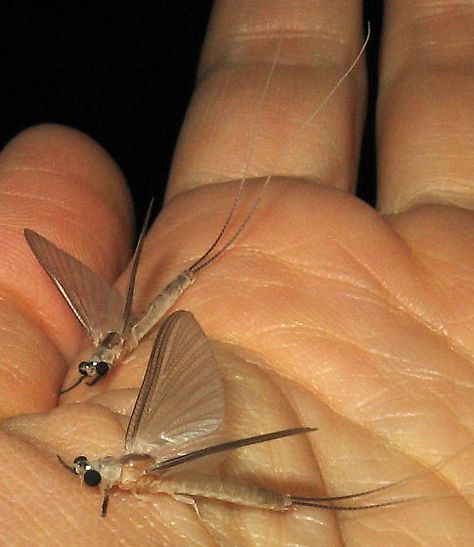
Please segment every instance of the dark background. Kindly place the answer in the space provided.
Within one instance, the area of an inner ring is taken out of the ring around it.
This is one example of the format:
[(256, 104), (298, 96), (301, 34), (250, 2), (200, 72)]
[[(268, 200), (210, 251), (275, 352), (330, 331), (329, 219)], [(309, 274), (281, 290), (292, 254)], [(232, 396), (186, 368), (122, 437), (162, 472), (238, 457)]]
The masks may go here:
[[(36, 123), (47, 122), (67, 124), (83, 131), (99, 142), (117, 161), (129, 182), (137, 210), (137, 220), (140, 224), (152, 193), (159, 201), (162, 196), (156, 195), (158, 187), (164, 189), (175, 143), (193, 87), (198, 58), (212, 4), (210, 0), (193, 1), (185, 0), (158, 0), (140, 3), (122, 0), (113, 2), (92, 3), (72, 2), (0, 2), (0, 53), (1, 63), (0, 100), (0, 148), (20, 131)], [(381, 23), (381, 0), (365, 1), (365, 15), (372, 23), (372, 36), (367, 51), (371, 92), (369, 103), (368, 119), (361, 160), (358, 195), (370, 203), (375, 200), (375, 153), (373, 143), (374, 94), (377, 75), (375, 71)]]

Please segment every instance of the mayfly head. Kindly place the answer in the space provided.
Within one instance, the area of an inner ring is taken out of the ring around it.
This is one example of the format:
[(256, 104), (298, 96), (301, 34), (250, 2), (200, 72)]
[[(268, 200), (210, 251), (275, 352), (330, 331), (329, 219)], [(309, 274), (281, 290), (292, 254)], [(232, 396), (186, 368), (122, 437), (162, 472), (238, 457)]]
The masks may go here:
[(98, 348), (90, 360), (80, 362), (78, 366), (79, 377), (75, 383), (60, 391), (60, 395), (66, 393), (72, 390), (85, 380), (90, 378), (90, 381), (85, 382), (87, 386), (92, 386), (108, 374), (117, 360), (120, 356), (123, 349), (125, 340), (118, 332), (110, 332), (101, 340)]
[(98, 486), (104, 496), (102, 506), (102, 517), (106, 517), (108, 505), (108, 490), (118, 483), (120, 479), (122, 469), (122, 465), (119, 459), (109, 456), (91, 461), (85, 456), (81, 455), (74, 459), (72, 465), (68, 465), (60, 456), (57, 456), (61, 464), (71, 472), (80, 476), (82, 480), (87, 486), (94, 487)]
[(68, 387), (59, 392), (60, 395), (67, 393), (71, 391), (82, 383), (85, 379), (93, 379), (89, 382), (86, 382), (86, 385), (92, 386), (105, 376), (113, 366), (111, 364), (105, 361), (100, 361), (94, 360), (92, 361), (82, 361), (78, 366), (78, 370), (80, 375), (76, 382), (75, 382)]
[(102, 465), (100, 460), (89, 462), (88, 458), (82, 455), (75, 458), (73, 461), (72, 465), (67, 464), (58, 454), (57, 458), (62, 465), (72, 473), (81, 477), (85, 484), (89, 486), (96, 486), (100, 484), (102, 480), (102, 475), (99, 469)]
[(70, 468), (75, 474), (80, 476), (85, 484), (92, 487), (99, 486), (102, 491), (109, 489), (119, 481), (122, 467), (121, 461), (115, 457), (109, 456), (101, 458), (97, 460), (89, 461), (87, 457), (82, 455), (75, 458)]
[(91, 377), (96, 378), (105, 376), (109, 372), (111, 365), (104, 361), (82, 361), (78, 366), (79, 373), (85, 377)]
[(100, 472), (91, 465), (88, 461), (87, 457), (83, 456), (79, 456), (74, 459), (72, 468), (74, 473), (81, 476), (85, 484), (89, 486), (95, 486), (99, 485), (102, 479)]
[(106, 375), (109, 371), (111, 366), (110, 363), (106, 363), (105, 361), (82, 361), (79, 365), (79, 372), (81, 376), (92, 377), (96, 378), (99, 376), (101, 377)]

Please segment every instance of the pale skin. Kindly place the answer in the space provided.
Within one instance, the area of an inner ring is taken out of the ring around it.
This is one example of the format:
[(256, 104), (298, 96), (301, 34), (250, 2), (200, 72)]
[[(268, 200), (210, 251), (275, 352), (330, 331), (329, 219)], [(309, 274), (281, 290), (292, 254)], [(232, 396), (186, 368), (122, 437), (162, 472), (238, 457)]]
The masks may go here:
[[(229, 431), (237, 437), (303, 424), (319, 428), (309, 435), (253, 447), (231, 454), (222, 468), (229, 476), (299, 495), (338, 495), (363, 490), (421, 471), (469, 445), (474, 436), (474, 276), (472, 42), (474, 9), (460, 4), (397, 0), (386, 5), (378, 106), (378, 202), (376, 211), (352, 197), (364, 111), (364, 70), (361, 64), (275, 170), (286, 178), (271, 181), (258, 212), (232, 250), (203, 272), (177, 305), (192, 311), (216, 346), (229, 402)], [(0, 270), (2, 306), (0, 310), (0, 410), (3, 418), (0, 446), (0, 536), (6, 544), (23, 545), (107, 545), (218, 545), (376, 545), (469, 545), (474, 533), (472, 482), (474, 471), (473, 449), (467, 449), (426, 480), (423, 493), (450, 494), (427, 503), (346, 514), (303, 508), (283, 515), (213, 502), (199, 502), (200, 519), (190, 506), (163, 495), (140, 500), (129, 493), (112, 493), (107, 519), (100, 519), (100, 495), (59, 465), (54, 455), (95, 457), (121, 453), (124, 433), (115, 411), (129, 410), (143, 373), (149, 344), (95, 388), (82, 387), (58, 404), (56, 397), (69, 367), (77, 367), (79, 351), (89, 351), (79, 325), (30, 252), (21, 233), (25, 226), (38, 231), (112, 281), (123, 271), (132, 252), (132, 208), (124, 179), (111, 159), (87, 137), (67, 128), (40, 126), (19, 135), (0, 156)], [(271, 65), (282, 22), (294, 32), (283, 39), (280, 64), (258, 120), (250, 168), (251, 177), (265, 177), (284, 145), (355, 57), (361, 43), (360, 5), (353, 1), (301, 2), (301, 10), (286, 2), (238, 2), (218, 1), (202, 58), (197, 92), (180, 140), (169, 185), (167, 205), (147, 237), (137, 285), (137, 308), (142, 309), (167, 281), (197, 258), (213, 239), (233, 197), (246, 158), (253, 110)], [(406, 485), (403, 494), (420, 493)], [(117, 283), (123, 289), (127, 273)]]

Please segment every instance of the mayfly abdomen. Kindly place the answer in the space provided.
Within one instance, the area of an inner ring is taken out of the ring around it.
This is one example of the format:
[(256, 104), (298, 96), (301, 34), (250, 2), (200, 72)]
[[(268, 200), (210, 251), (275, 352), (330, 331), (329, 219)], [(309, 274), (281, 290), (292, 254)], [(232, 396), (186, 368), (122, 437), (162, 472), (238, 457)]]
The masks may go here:
[(256, 485), (243, 483), (228, 479), (223, 479), (215, 476), (187, 471), (175, 472), (160, 476), (153, 474), (144, 476), (138, 480), (134, 489), (138, 493), (165, 493), (174, 497), (183, 496), (188, 496), (192, 498), (204, 498), (217, 500), (243, 506), (278, 511), (288, 510), (292, 506), (291, 497)]
[(129, 351), (135, 348), (143, 337), (155, 326), (157, 322), (164, 314), (178, 299), (181, 295), (194, 281), (194, 277), (190, 271), (184, 271), (169, 283), (143, 314), (137, 320), (131, 329), (131, 335), (127, 343), (127, 347)]

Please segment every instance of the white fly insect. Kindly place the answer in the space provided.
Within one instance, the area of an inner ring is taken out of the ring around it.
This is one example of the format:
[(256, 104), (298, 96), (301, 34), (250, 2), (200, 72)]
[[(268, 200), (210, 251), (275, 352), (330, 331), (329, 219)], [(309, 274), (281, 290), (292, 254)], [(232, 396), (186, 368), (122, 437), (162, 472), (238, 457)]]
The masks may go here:
[[(282, 39), (280, 35), (274, 59), (256, 108), (250, 133), (248, 156), (236, 196), (221, 230), (210, 247), (199, 259), (170, 282), (153, 301), (145, 312), (136, 318), (132, 314), (133, 295), (139, 259), (151, 208), (150, 206), (134, 253), (126, 298), (105, 280), (78, 260), (59, 248), (43, 236), (29, 229), (23, 230), (26, 240), (37, 259), (63, 296), (96, 348), (92, 356), (78, 365), (79, 376), (76, 382), (62, 390), (60, 394), (70, 391), (87, 379), (86, 385), (93, 385), (106, 376), (114, 365), (135, 349), (144, 336), (148, 334), (188, 287), (193, 283), (198, 273), (224, 254), (240, 235), (255, 213), (272, 176), (266, 178), (255, 200), (246, 216), (226, 243), (216, 250), (230, 224), (238, 205), (248, 172), (253, 138), (255, 132), (256, 118), (268, 90), (277, 63)], [(275, 172), (295, 141), (326, 105), (360, 60), (370, 37), (369, 25), (366, 38), (355, 59), (324, 99), (290, 138), (279, 155), (271, 171)]]
[(414, 498), (357, 505), (344, 505), (345, 501), (369, 495), (409, 480), (407, 479), (362, 492), (333, 497), (304, 497), (281, 493), (254, 485), (242, 483), (203, 473), (196, 469), (196, 464), (206, 464), (205, 457), (242, 447), (315, 431), (314, 427), (298, 427), (226, 442), (222, 442), (224, 430), (224, 390), (210, 343), (192, 313), (180, 310), (168, 316), (158, 332), (125, 436), (124, 451), (120, 457), (108, 456), (91, 461), (85, 456), (76, 457), (71, 466), (58, 456), (61, 463), (70, 471), (80, 476), (87, 486), (98, 486), (103, 494), (102, 517), (106, 516), (110, 491), (113, 487), (138, 493), (166, 493), (183, 502), (191, 504), (197, 509), (195, 498), (214, 499), (240, 505), (276, 511), (286, 511), (299, 506), (309, 506), (323, 509), (352, 511), (379, 508), (414, 500)]

